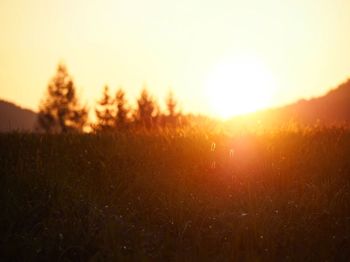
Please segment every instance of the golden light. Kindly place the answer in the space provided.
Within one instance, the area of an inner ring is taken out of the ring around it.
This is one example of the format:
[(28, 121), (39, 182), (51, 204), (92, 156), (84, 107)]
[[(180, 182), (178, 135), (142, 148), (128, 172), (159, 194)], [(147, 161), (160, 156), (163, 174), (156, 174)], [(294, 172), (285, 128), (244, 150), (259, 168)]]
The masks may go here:
[(260, 109), (268, 107), (272, 103), (272, 98), (276, 88), (276, 83), (272, 74), (268, 69), (258, 58), (251, 56), (243, 56), (241, 57), (231, 58), (221, 62), (217, 65), (209, 75), (206, 85), (206, 89), (210, 106), (215, 115), (221, 118), (226, 119), (232, 116), (239, 115), (256, 111)]

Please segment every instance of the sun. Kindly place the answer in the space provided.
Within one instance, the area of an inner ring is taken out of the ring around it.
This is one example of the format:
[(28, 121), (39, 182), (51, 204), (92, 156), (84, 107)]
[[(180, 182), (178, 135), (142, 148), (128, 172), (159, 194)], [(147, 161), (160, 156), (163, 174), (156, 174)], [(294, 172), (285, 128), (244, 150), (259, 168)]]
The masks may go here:
[(264, 64), (258, 58), (251, 56), (243, 56), (234, 58), (227, 59), (219, 63), (210, 73), (206, 82), (206, 89), (211, 111), (217, 116), (223, 119), (226, 119), (233, 116), (253, 112), (267, 107), (271, 104), (274, 93), (276, 89), (276, 83), (272, 74)]

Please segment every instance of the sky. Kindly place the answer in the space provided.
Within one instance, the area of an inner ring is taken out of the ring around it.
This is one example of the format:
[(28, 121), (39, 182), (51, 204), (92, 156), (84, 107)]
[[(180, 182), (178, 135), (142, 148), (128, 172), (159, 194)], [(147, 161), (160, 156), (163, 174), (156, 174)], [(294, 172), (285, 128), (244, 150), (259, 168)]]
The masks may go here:
[(151, 93), (161, 102), (171, 88), (185, 112), (212, 114), (205, 88), (209, 77), (221, 61), (236, 56), (256, 57), (269, 71), (277, 84), (268, 106), (277, 106), (293, 102), (299, 99), (322, 95), (350, 77), (350, 0), (248, 0), (244, 1), (228, 0), (76, 0), (0, 0), (0, 97), (36, 111), (50, 79), (55, 73), (58, 62), (64, 62), (73, 77), (82, 100), (92, 107), (102, 93), (103, 85), (108, 84), (113, 91), (122, 85), (131, 103), (140, 92), (141, 88), (146, 85)]

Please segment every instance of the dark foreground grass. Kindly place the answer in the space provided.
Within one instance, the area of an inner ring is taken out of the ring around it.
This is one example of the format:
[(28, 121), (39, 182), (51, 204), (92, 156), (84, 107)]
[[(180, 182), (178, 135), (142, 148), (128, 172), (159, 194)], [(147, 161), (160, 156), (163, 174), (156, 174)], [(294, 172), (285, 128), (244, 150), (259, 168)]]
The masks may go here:
[(231, 136), (198, 133), (184, 134), (150, 134), (103, 136), (86, 135), (52, 136), (25, 134), (0, 134), (0, 261), (350, 261), (350, 131), (339, 129), (318, 129), (308, 131), (290, 132), (282, 131), (272, 134)]

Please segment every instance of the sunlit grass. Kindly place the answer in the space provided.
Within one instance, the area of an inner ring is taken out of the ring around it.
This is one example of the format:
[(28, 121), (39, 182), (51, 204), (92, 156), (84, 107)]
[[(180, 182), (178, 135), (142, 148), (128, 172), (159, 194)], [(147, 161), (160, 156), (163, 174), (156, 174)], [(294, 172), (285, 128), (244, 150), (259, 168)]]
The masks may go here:
[(96, 261), (115, 260), (152, 261), (156, 260), (193, 261), (279, 261), (283, 260), (300, 261), (344, 261), (349, 258), (350, 212), (350, 132), (346, 129), (329, 129), (316, 128), (293, 131), (281, 130), (264, 134), (242, 133), (233, 136), (225, 134), (191, 131), (141, 134), (97, 135), (65, 135), (4, 134), (0, 136), (0, 225), (1, 257), (7, 260), (14, 258), (18, 260), (89, 260)]

